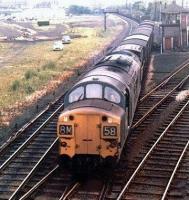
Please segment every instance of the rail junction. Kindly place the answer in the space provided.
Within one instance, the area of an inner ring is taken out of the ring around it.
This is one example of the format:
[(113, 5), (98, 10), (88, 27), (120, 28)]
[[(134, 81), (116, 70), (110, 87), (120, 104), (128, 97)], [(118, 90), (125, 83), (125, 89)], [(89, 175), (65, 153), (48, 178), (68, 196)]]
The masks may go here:
[[(131, 128), (131, 133), (125, 148), (119, 165), (113, 170), (102, 176), (93, 177), (87, 181), (75, 180), (69, 172), (61, 169), (56, 163), (57, 159), (56, 150), (57, 152), (56, 125), (57, 118), (64, 106), (63, 103), (64, 96), (62, 96), (50, 105), (33, 120), (21, 129), (0, 148), (0, 199), (5, 200), (22, 199), (34, 199), (37, 197), (47, 197), (60, 200), (71, 199), (119, 199), (155, 199), (185, 199), (189, 198), (188, 187), (188, 166), (189, 161), (188, 156), (189, 134), (189, 95), (187, 92), (189, 85), (189, 60), (188, 59), (155, 88), (148, 93), (141, 96), (136, 111), (134, 122)], [(92, 184), (93, 188), (87, 186)], [(148, 132), (147, 136), (144, 134)]]

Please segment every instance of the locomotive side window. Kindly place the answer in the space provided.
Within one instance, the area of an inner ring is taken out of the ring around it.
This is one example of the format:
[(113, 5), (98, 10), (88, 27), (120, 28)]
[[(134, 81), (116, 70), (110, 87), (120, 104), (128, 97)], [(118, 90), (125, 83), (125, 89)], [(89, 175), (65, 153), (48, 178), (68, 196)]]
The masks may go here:
[(82, 100), (84, 97), (84, 87), (81, 86), (75, 89), (75, 90), (70, 93), (69, 98), (69, 103), (76, 102), (74, 101)]
[(104, 96), (104, 98), (108, 100), (109, 101), (119, 104), (121, 102), (121, 98), (118, 92), (117, 92), (113, 89), (109, 87), (105, 87)]
[(102, 100), (102, 85), (98, 84), (88, 84), (86, 87), (86, 98), (101, 98)]

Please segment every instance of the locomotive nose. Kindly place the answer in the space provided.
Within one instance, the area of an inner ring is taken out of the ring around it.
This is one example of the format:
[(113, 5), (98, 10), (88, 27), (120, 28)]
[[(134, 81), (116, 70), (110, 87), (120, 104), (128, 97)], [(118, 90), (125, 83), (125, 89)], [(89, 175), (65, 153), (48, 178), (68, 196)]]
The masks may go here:
[[(59, 126), (58, 130), (61, 143), (60, 154), (65, 154), (70, 156), (68, 157), (72, 157), (75, 155), (98, 155), (104, 158), (108, 156), (116, 156), (118, 149), (117, 150), (120, 137), (119, 136), (119, 123), (115, 122), (115, 120), (111, 115), (111, 117), (106, 114), (97, 113), (93, 112), (84, 112), (83, 110), (82, 114), (78, 113), (72, 113), (68, 115), (63, 115), (61, 120), (59, 120)], [(72, 117), (70, 121), (70, 115), (73, 116)]]

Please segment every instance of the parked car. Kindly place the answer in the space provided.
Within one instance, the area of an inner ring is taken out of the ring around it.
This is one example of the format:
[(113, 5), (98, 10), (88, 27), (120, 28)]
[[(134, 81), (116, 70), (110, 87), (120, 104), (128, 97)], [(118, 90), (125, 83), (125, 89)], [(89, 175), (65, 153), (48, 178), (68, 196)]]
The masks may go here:
[(63, 44), (67, 44), (71, 43), (71, 39), (69, 35), (64, 35), (62, 38), (62, 42)]
[(63, 50), (64, 46), (62, 43), (62, 41), (56, 41), (55, 43), (54, 41), (53, 48), (54, 51), (59, 51)]

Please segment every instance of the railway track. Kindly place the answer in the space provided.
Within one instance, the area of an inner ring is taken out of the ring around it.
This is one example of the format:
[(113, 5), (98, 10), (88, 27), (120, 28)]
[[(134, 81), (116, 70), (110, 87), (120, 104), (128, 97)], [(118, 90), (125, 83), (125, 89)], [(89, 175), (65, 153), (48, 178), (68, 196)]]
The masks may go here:
[[(139, 102), (143, 101), (143, 99), (144, 99), (149, 95), (162, 86), (171, 79), (174, 78), (175, 75), (181, 71), (183, 70), (181, 69), (186, 67), (185, 66), (189, 63), (189, 59), (185, 60), (184, 62), (177, 66), (176, 67), (173, 71), (170, 72), (166, 75), (164, 77), (160, 82), (161, 83), (159, 83), (152, 88), (147, 90), (146, 91), (145, 85), (146, 87), (145, 80), (143, 80), (143, 84), (142, 89), (144, 90), (141, 90), (140, 98)], [(146, 79), (147, 79), (146, 74), (148, 74), (148, 70), (146, 67), (145, 70), (147, 70), (146, 73), (145, 73), (143, 78)]]
[[(116, 181), (110, 181), (107, 183), (100, 181), (99, 186), (96, 190), (91, 192), (86, 190), (86, 185), (78, 183), (72, 184), (72, 176), (66, 172), (60, 173), (58, 166), (53, 165), (56, 161), (56, 145), (57, 141), (56, 136), (56, 124), (57, 118), (63, 107), (63, 96), (46, 109), (33, 120), (20, 130), (7, 142), (0, 147), (0, 199), (27, 199), (32, 195), (44, 198), (49, 197), (60, 199), (74, 198), (83, 199), (116, 199), (122, 188), (121, 187), (125, 181), (123, 175), (123, 171), (125, 171), (125, 158), (122, 159), (121, 167), (115, 170)], [(152, 91), (140, 99), (140, 101), (132, 130), (130, 142), (131, 141), (135, 140), (140, 132), (143, 132), (149, 124), (153, 122), (160, 113), (175, 101), (175, 97), (179, 94), (178, 90), (183, 89), (188, 87), (188, 79), (187, 75), (183, 80), (183, 74), (189, 74), (189, 67), (187, 63), (185, 63), (182, 69), (179, 70)], [(153, 138), (151, 142), (138, 159), (133, 166), (137, 167), (137, 165), (156, 138)], [(181, 102), (177, 107), (176, 105), (169, 121), (175, 116), (175, 112), (182, 106), (183, 102)], [(131, 172), (135, 169), (134, 167), (128, 170)], [(160, 133), (155, 133), (152, 135), (156, 136)], [(123, 195), (125, 195), (126, 191), (123, 191)], [(164, 125), (169, 122), (166, 121)]]
[[(71, 173), (62, 169), (57, 165), (47, 174), (45, 175), (38, 181), (34, 181), (39, 178), (37, 173), (31, 180), (33, 183), (33, 180), (35, 184), (36, 185), (32, 184), (34, 186), (28, 190), (24, 193), (19, 195), (19, 200), (32, 199), (38, 198), (45, 199), (47, 198), (60, 200), (73, 199), (95, 199), (102, 200), (105, 198), (106, 190), (108, 189), (109, 185), (108, 177), (106, 174), (102, 180), (102, 176), (87, 177), (85, 178), (72, 177)], [(89, 174), (85, 173), (86, 177)]]
[(56, 123), (58, 116), (63, 108), (63, 97), (59, 98), (54, 105), (52, 105), (39, 116), (30, 124), (24, 129), (16, 134), (12, 139), (1, 148), (0, 157), (0, 183), (1, 181), (0, 190), (0, 199), (14, 199), (16, 195), (19, 191), (30, 178), (44, 160), (55, 146), (57, 142), (56, 135)]
[(23, 194), (19, 196), (19, 200), (30, 199), (40, 198), (43, 199), (63, 199), (64, 197), (69, 191), (73, 185), (72, 175), (67, 171), (63, 171), (57, 164), (52, 170), (42, 177), (41, 177), (40, 181), (38, 178), (39, 176), (39, 172), (35, 174), (35, 176), (30, 180), (33, 182), (35, 182), (35, 184), (32, 184), (33, 187), (29, 187), (31, 186), (31, 184), (29, 184), (26, 186), (31, 188), (26, 192)]
[[(69, 191), (66, 186), (70, 185), (70, 180), (60, 191), (56, 190), (50, 194), (48, 189), (41, 191), (41, 195), (46, 197), (49, 195), (54, 198), (56, 193), (59, 194), (57, 199), (70, 199), (74, 198), (81, 199), (85, 198), (86, 199), (116, 199), (118, 195), (121, 190), (123, 184), (125, 181), (124, 172), (127, 179), (131, 176), (131, 172), (137, 167), (137, 163), (143, 158), (144, 154), (140, 154), (143, 155), (136, 161), (134, 166), (127, 170), (127, 166), (125, 166), (126, 161), (124, 155), (121, 161), (120, 168), (116, 169), (114, 175), (116, 177), (114, 181), (110, 182), (107, 184), (100, 183), (102, 186), (95, 191), (94, 190), (90, 192), (85, 184), (77, 185), (77, 187), (71, 187)], [(162, 111), (175, 101), (176, 97), (180, 91), (180, 89), (185, 90), (188, 86), (188, 76), (181, 78), (177, 82), (172, 85), (171, 89), (167, 89), (167, 91), (162, 87), (172, 79), (168, 77), (168, 82), (167, 80), (153, 91), (160, 93), (157, 89), (163, 90), (163, 94), (159, 98), (158, 94), (158, 99), (153, 107), (150, 112), (147, 112), (147, 115), (143, 120), (137, 127), (134, 127), (132, 131), (136, 131), (141, 132), (141, 130), (145, 130), (147, 125), (154, 121), (154, 117), (160, 116)], [(182, 101), (174, 108), (168, 121), (172, 120), (175, 114), (183, 103)], [(135, 140), (137, 134), (132, 132), (130, 141)], [(143, 99), (151, 98), (152, 92), (147, 95)], [(57, 186), (62, 184), (56, 182), (55, 185)], [(155, 137), (158, 133), (154, 133)], [(157, 103), (159, 99), (160, 103)], [(153, 116), (150, 119), (149, 116)], [(101, 188), (107, 188), (105, 189), (99, 189)], [(148, 144), (148, 149), (150, 146)], [(48, 185), (48, 180), (46, 184)], [(50, 186), (45, 186), (47, 188)], [(101, 194), (103, 190), (103, 195)], [(163, 118), (163, 122), (165, 121)], [(144, 100), (141, 101), (145, 102)], [(184, 68), (187, 66), (183, 67)]]
[(92, 200), (94, 199), (103, 200), (107, 187), (108, 182), (104, 182), (101, 180), (97, 180), (91, 179), (84, 183), (77, 182), (68, 190), (66, 194), (63, 195), (61, 200), (74, 199), (88, 199)]
[[(142, 154), (141, 153), (142, 160), (128, 181), (125, 185), (118, 197), (117, 200), (124, 199), (158, 199), (165, 200), (168, 194), (170, 187), (173, 182), (174, 178), (178, 174), (178, 169), (182, 163), (183, 159), (186, 154), (189, 144), (189, 133), (188, 135), (189, 127), (189, 99), (181, 108), (174, 118), (167, 126), (161, 134), (157, 134), (157, 139), (154, 139), (150, 142), (155, 142), (148, 152), (146, 148)], [(187, 170), (183, 172), (187, 176)], [(182, 197), (184, 198), (184, 194)]]
[(134, 129), (140, 125), (149, 115), (152, 111), (153, 111), (173, 94), (174, 96), (174, 92), (179, 89), (182, 89), (183, 84), (187, 81), (189, 72), (189, 60), (186, 60), (184, 63), (179, 66), (178, 66), (177, 70), (173, 72), (173, 73), (157, 86), (148, 93), (141, 97), (137, 106), (136, 113), (132, 127), (132, 129)]
[(57, 165), (46, 175), (39, 181), (27, 192), (22, 196), (22, 194), (19, 198), (19, 200), (23, 200), (31, 198), (31, 199), (40, 198), (44, 199), (45, 198), (56, 199), (60, 200), (73, 199), (96, 199), (103, 200), (106, 191), (108, 186), (108, 181), (102, 181), (102, 180), (98, 178), (94, 178), (83, 180), (76, 181), (76, 180), (72, 178), (71, 174), (65, 171), (64, 171)]
[[(184, 94), (180, 92), (189, 89), (189, 65), (188, 61), (181, 65), (179, 69), (172, 74), (155, 88), (147, 94), (141, 98), (137, 107), (135, 115), (133, 124), (131, 128), (131, 132), (127, 144), (126, 149), (130, 149), (130, 143), (133, 149), (133, 144), (135, 140), (141, 140), (140, 144), (136, 146), (139, 149), (138, 152), (142, 146), (142, 142), (143, 142), (153, 135), (153, 131), (161, 126), (166, 118), (175, 110), (179, 107), (180, 102), (179, 98)], [(125, 150), (127, 155), (129, 150)], [(133, 156), (137, 155), (136, 151)], [(131, 155), (131, 161), (133, 158)]]
[[(130, 175), (131, 177), (131, 172), (137, 167), (137, 163), (143, 158), (144, 154), (141, 154), (140, 158), (135, 163), (132, 168), (127, 171), (125, 167), (126, 160), (122, 159), (121, 163), (121, 167), (115, 170), (115, 174), (116, 178), (115, 180), (107, 184), (100, 183), (102, 186), (95, 191), (88, 191), (86, 184), (81, 184), (81, 185), (77, 183), (68, 189), (65, 185), (70, 186), (70, 180), (62, 187), (60, 191), (56, 190), (50, 194), (49, 189), (50, 186), (46, 186), (47, 189), (41, 191), (40, 193), (42, 197), (46, 197), (50, 195), (54, 198), (55, 196), (59, 199), (70, 199), (74, 198), (81, 199), (85, 198), (86, 199), (116, 199), (122, 187), (121, 187), (125, 181), (123, 174), (124, 170), (127, 174), (126, 173), (127, 180)], [(170, 77), (161, 84), (155, 89), (144, 97), (140, 102), (147, 102), (148, 105), (148, 98), (152, 98), (151, 95), (153, 95), (153, 98), (158, 97), (156, 100), (154, 105), (150, 112), (148, 112), (142, 122), (137, 126), (133, 127), (133, 131), (141, 132), (141, 130), (145, 130), (147, 125), (153, 122), (154, 118), (160, 115), (162, 111), (175, 101), (176, 96), (177, 96), (181, 89), (184, 90), (188, 88), (188, 76), (179, 79), (175, 82), (171, 80), (176, 76), (182, 76), (180, 72), (185, 74), (188, 69), (188, 65), (183, 65), (183, 71), (181, 70), (177, 72)], [(182, 106), (183, 102), (180, 102), (175, 108), (173, 112), (168, 120), (169, 122), (175, 116), (175, 112)], [(137, 134), (131, 133), (132, 139), (133, 141)], [(62, 184), (55, 181), (56, 186), (60, 185)], [(159, 95), (162, 90), (164, 92), (160, 95)], [(158, 133), (154, 133), (155, 137)], [(68, 178), (62, 178), (66, 180)], [(56, 195), (54, 194), (58, 194), (58, 198)], [(150, 146), (148, 144), (148, 149)], [(47, 185), (49, 183), (47, 180)], [(167, 86), (166, 84), (170, 84)], [(148, 116), (152, 116), (151, 118)], [(104, 186), (109, 185), (111, 186)], [(52, 181), (49, 182), (52, 183)], [(140, 116), (139, 119), (140, 121)]]

